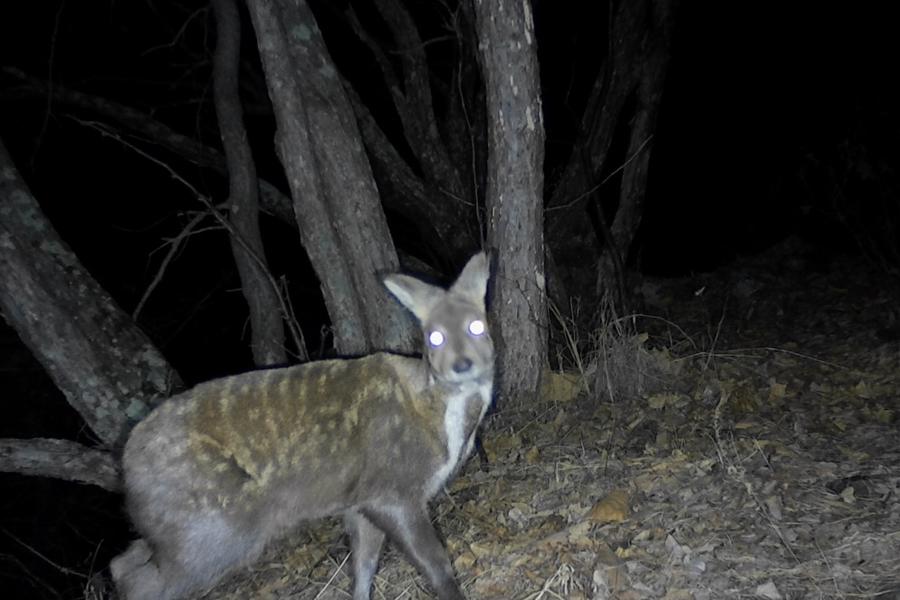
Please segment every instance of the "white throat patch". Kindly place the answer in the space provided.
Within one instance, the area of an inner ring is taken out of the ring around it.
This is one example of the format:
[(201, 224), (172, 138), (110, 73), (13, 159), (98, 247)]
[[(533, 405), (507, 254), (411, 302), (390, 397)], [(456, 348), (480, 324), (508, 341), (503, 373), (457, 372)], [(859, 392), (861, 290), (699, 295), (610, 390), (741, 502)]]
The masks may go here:
[[(431, 498), (437, 493), (460, 463), (468, 456), (472, 449), (477, 428), (489, 405), (491, 399), (492, 381), (482, 383), (471, 382), (461, 385), (457, 391), (447, 397), (447, 406), (444, 416), (444, 428), (447, 439), (447, 460), (429, 479), (425, 487), (426, 498)], [(469, 401), (481, 403), (479, 418), (467, 437), (465, 432), (466, 420), (466, 407)]]

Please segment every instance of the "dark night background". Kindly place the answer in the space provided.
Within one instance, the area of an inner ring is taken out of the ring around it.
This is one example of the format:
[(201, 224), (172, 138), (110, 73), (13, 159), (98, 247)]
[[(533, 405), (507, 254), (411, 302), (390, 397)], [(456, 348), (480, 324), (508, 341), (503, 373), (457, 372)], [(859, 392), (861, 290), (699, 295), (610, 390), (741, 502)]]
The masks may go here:
[[(801, 236), (823, 255), (860, 253), (858, 233), (886, 257), (897, 252), (898, 184), (898, 39), (887, 4), (682, 1), (677, 9), (675, 39), (659, 128), (653, 143), (649, 195), (632, 267), (649, 275), (682, 276), (721, 267), (741, 256), (760, 252), (790, 236)], [(161, 167), (84, 124), (95, 117), (57, 112), (52, 103), (9, 93), (11, 78), (0, 73), (0, 136), (44, 211), (87, 268), (127, 311), (132, 311), (159, 267), (164, 245), (201, 205)], [(150, 2), (68, 1), (5, 2), (0, 9), (0, 65), (145, 110), (184, 134), (197, 135), (218, 148), (211, 102), (210, 49), (214, 32), (207, 6)], [(85, 580), (51, 565), (86, 574), (102, 568), (130, 536), (117, 496), (73, 484), (0, 473), (0, 593), (7, 597), (80, 598)], [(139, 321), (189, 383), (251, 368), (240, 293), (225, 234), (219, 230), (198, 234), (179, 255)], [(606, 3), (535, 1), (547, 134), (546, 172), (549, 183), (567, 158), (580, 107), (605, 52)], [(0, 437), (59, 437), (88, 442), (91, 436), (11, 330), (0, 321), (0, 394), (3, 398)], [(266, 217), (262, 229), (273, 271), (289, 277), (309, 340), (314, 340), (325, 317), (314, 278), (294, 232)], [(255, 104), (249, 99), (247, 119), (261, 173), (280, 182), (271, 141), (273, 123)], [(363, 69), (325, 2), (313, 3), (334, 58), (345, 69)], [(173, 160), (169, 161), (202, 192), (221, 202), (225, 188), (220, 178)], [(245, 30), (245, 52), (253, 54), (251, 34)]]

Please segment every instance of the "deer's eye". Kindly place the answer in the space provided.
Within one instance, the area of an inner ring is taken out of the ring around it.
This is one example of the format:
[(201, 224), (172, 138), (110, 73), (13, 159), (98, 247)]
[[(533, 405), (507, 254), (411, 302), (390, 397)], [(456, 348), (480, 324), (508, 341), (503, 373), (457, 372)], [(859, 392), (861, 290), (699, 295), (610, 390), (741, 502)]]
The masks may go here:
[(468, 328), (469, 333), (476, 336), (482, 335), (485, 331), (485, 323), (482, 321), (477, 319), (470, 322)]
[(442, 345), (445, 340), (445, 336), (439, 331), (434, 330), (428, 336), (428, 341), (431, 346), (436, 348)]

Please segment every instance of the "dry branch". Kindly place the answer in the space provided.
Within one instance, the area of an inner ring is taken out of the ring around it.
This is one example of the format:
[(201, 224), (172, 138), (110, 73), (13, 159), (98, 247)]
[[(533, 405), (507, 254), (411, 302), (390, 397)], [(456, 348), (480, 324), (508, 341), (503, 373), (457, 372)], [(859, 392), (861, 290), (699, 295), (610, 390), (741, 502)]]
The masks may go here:
[(110, 452), (94, 449), (69, 440), (41, 438), (29, 439), (0, 439), (0, 471), (17, 473), (23, 475), (50, 477), (79, 483), (95, 485), (112, 492), (118, 492), (121, 484), (119, 464)]
[[(46, 82), (9, 67), (0, 69), (0, 73), (16, 82), (4, 91), (4, 95), (30, 97), (51, 95), (54, 102), (102, 116), (106, 118), (145, 140), (151, 142), (196, 165), (214, 170), (224, 174), (226, 170), (225, 156), (218, 150), (210, 147), (195, 139), (177, 132), (145, 112), (101, 97), (76, 91), (54, 82), (52, 87)], [(291, 227), (295, 224), (290, 198), (283, 193), (272, 183), (264, 179), (259, 179), (261, 209)]]

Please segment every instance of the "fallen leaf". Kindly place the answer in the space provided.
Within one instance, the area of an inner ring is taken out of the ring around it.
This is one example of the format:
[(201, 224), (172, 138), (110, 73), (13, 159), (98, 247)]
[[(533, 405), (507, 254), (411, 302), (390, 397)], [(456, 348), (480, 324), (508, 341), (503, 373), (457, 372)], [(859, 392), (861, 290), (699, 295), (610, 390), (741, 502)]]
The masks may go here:
[(589, 514), (589, 520), (595, 523), (616, 523), (624, 521), (630, 515), (629, 506), (629, 494), (624, 490), (614, 490), (594, 505)]
[(756, 587), (755, 595), (760, 596), (769, 600), (781, 600), (783, 597), (772, 580), (767, 581), (767, 582)]
[(786, 394), (787, 384), (774, 381), (771, 381), (770, 384), (768, 400), (771, 403), (785, 399)]
[(568, 402), (576, 398), (579, 393), (588, 389), (584, 377), (578, 374), (562, 373), (551, 371), (545, 371), (542, 376), (540, 396), (548, 401), (557, 403)]

